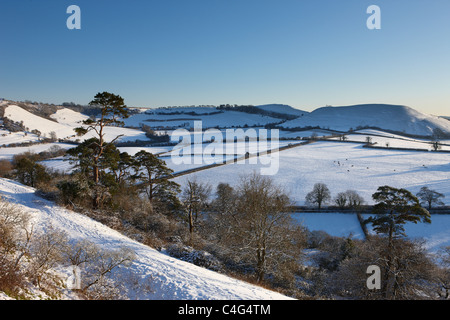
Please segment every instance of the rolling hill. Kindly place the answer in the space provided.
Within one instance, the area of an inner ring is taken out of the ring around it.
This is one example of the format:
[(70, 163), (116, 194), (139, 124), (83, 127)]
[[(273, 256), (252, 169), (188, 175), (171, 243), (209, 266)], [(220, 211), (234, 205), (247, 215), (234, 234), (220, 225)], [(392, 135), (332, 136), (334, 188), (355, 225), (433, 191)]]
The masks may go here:
[[(276, 125), (281, 129), (292, 130), (314, 127), (346, 132), (350, 130), (365, 128), (373, 128), (412, 135), (421, 136), (432, 136), (436, 128), (445, 133), (450, 134), (450, 122), (446, 118), (426, 114), (406, 106), (382, 104), (369, 104), (334, 107), (323, 107), (310, 112), (297, 109), (287, 105), (279, 104), (258, 105), (247, 109), (231, 108), (225, 109), (218, 107), (183, 107), (148, 109), (142, 108), (134, 108), (131, 116), (125, 120), (125, 127), (136, 129), (135, 133), (125, 129), (113, 128), (111, 134), (121, 130), (120, 134), (132, 137), (126, 140), (147, 140), (139, 129), (143, 124), (160, 129), (192, 128), (194, 121), (202, 121), (203, 128), (219, 127), (224, 128)], [(46, 135), (53, 131), (57, 133), (58, 138), (74, 138), (73, 128), (88, 116), (67, 108), (59, 107), (54, 114), (44, 117), (23, 108), (12, 102), (3, 102), (4, 116), (15, 122), (21, 122), (29, 131), (37, 130)]]
[(323, 107), (301, 117), (284, 123), (281, 127), (288, 128), (319, 127), (323, 129), (329, 129), (341, 131), (347, 131), (361, 127), (372, 127), (414, 135), (425, 136), (431, 136), (436, 128), (450, 134), (450, 122), (440, 117), (425, 114), (406, 106), (397, 105), (375, 104), (360, 105), (336, 107)]

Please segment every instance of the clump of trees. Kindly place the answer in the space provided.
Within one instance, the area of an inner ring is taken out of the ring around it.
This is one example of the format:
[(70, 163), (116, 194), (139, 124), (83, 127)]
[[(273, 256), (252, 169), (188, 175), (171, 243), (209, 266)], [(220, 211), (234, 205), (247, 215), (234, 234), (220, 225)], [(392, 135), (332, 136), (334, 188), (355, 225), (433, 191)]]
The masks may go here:
[(13, 161), (13, 166), (16, 171), (16, 176), (19, 182), (32, 187), (38, 187), (50, 179), (49, 174), (46, 169), (43, 165), (38, 163), (38, 155), (31, 153), (25, 153), (23, 154), (19, 154), (14, 156)]
[(241, 270), (241, 273), (250, 274), (257, 283), (267, 283), (286, 289), (292, 288), (295, 284), (295, 276), (298, 272), (299, 264), (303, 256), (303, 249), (305, 241), (304, 230), (301, 226), (293, 222), (290, 209), (292, 204), (286, 193), (269, 178), (254, 174), (242, 177), (237, 187), (233, 188), (227, 184), (219, 184), (216, 191), (216, 196), (211, 205), (212, 210), (209, 214), (209, 226), (215, 231), (208, 233), (215, 236), (210, 240), (214, 240), (222, 257), (227, 256), (224, 262), (232, 271)]
[[(66, 204), (79, 204), (82, 200), (82, 205), (86, 206), (86, 197), (92, 200), (91, 208), (95, 210), (107, 208), (125, 209), (130, 198), (134, 198), (137, 202), (141, 192), (145, 193), (151, 206), (157, 205), (162, 206), (166, 205), (177, 206), (178, 202), (176, 196), (179, 186), (168, 179), (173, 171), (166, 166), (165, 162), (148, 152), (142, 150), (133, 156), (125, 152), (120, 152), (115, 143), (122, 135), (118, 135), (107, 142), (104, 129), (108, 126), (123, 126), (123, 120), (129, 116), (127, 108), (122, 97), (107, 92), (103, 92), (96, 95), (94, 100), (89, 103), (101, 111), (96, 118), (90, 118), (84, 121), (82, 126), (75, 129), (78, 135), (84, 135), (89, 132), (94, 132), (94, 137), (85, 140), (76, 147), (67, 151), (70, 160), (75, 166), (76, 170), (70, 179), (60, 182), (58, 187)], [(123, 195), (127, 195), (128, 200), (123, 201)]]
[[(331, 193), (328, 187), (325, 183), (316, 183), (313, 188), (305, 197), (305, 205), (317, 206), (318, 210), (322, 209), (325, 204), (334, 205), (341, 210), (346, 209), (351, 209), (356, 212), (360, 212), (365, 203), (365, 199), (354, 190), (348, 190), (344, 192), (339, 192), (332, 199)], [(438, 206), (444, 206), (442, 199), (445, 198), (445, 195), (434, 190), (430, 189), (424, 185), (416, 195), (419, 200), (420, 204), (430, 210)]]
[(146, 137), (155, 142), (166, 143), (170, 142), (170, 136), (167, 134), (159, 134), (155, 131), (149, 126), (144, 124), (141, 125), (141, 129), (144, 133), (145, 132)]
[[(328, 297), (341, 297), (355, 299), (405, 300), (418, 299), (449, 299), (449, 268), (445, 263), (448, 259), (449, 248), (444, 249), (440, 257), (444, 263), (437, 264), (427, 251), (422, 240), (412, 240), (407, 238), (404, 227), (408, 223), (431, 223), (430, 213), (420, 205), (419, 199), (409, 191), (388, 186), (381, 186), (372, 196), (376, 204), (371, 217), (366, 220), (366, 224), (372, 225), (373, 231), (365, 240), (358, 240), (351, 237), (346, 238), (332, 237), (322, 232), (311, 232), (308, 239), (308, 247), (319, 249), (318, 253), (312, 256), (312, 268), (302, 275), (309, 281), (302, 289), (311, 296)], [(380, 285), (378, 289), (369, 288), (366, 284), (369, 276), (367, 272), (369, 266), (376, 266), (380, 268)]]

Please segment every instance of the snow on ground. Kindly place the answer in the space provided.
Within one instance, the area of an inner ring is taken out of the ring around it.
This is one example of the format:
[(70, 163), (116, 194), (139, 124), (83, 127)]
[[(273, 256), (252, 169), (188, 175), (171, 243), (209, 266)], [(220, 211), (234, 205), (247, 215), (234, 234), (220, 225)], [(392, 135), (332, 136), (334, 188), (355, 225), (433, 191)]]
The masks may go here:
[(34, 189), (6, 179), (0, 179), (0, 193), (6, 200), (16, 203), (32, 216), (35, 227), (35, 232), (45, 232), (50, 226), (59, 230), (65, 231), (71, 240), (78, 240), (85, 239), (95, 243), (109, 250), (119, 249), (124, 246), (134, 251), (136, 255), (136, 259), (130, 267), (135, 274), (150, 281), (150, 285), (153, 292), (147, 293), (143, 296), (134, 297), (134, 299), (187, 300), (219, 299), (228, 300), (258, 300), (287, 299), (287, 297), (275, 292), (264, 289), (188, 263), (171, 257), (128, 238), (98, 222), (79, 214), (56, 206), (52, 203), (34, 195)]
[[(140, 140), (143, 141), (149, 141), (144, 132), (139, 130), (129, 128), (119, 127), (105, 127), (104, 132), (105, 136), (104, 137), (105, 141), (111, 141), (117, 137), (117, 136), (122, 135), (117, 141), (124, 142)], [(82, 141), (94, 137), (99, 137), (94, 131), (90, 131), (90, 132), (83, 136), (78, 138)]]
[(330, 235), (341, 237), (346, 237), (351, 234), (354, 238), (363, 239), (364, 235), (358, 220), (356, 214), (331, 213), (315, 212), (312, 213), (308, 212), (301, 212), (297, 213), (293, 213), (292, 216), (295, 221), (306, 227), (311, 231), (324, 231)]
[(255, 171), (260, 173), (262, 168), (267, 168), (271, 165), (278, 167), (278, 171), (275, 175), (271, 176), (278, 185), (282, 186), (295, 202), (299, 205), (303, 205), (306, 194), (311, 191), (315, 183), (320, 182), (327, 184), (333, 196), (340, 192), (350, 189), (356, 190), (368, 203), (372, 203), (371, 196), (379, 186), (386, 185), (405, 188), (414, 193), (418, 192), (422, 186), (427, 186), (432, 189), (442, 193), (446, 196), (443, 200), (446, 205), (450, 205), (450, 171), (449, 154), (443, 153), (375, 149), (363, 148), (361, 144), (332, 142), (317, 142), (282, 151), (272, 155), (271, 162), (253, 164), (243, 161), (194, 173), (174, 179), (183, 186), (189, 178), (196, 177), (198, 181), (209, 182), (213, 188), (220, 182), (236, 185), (239, 181), (239, 177)]
[(15, 300), (9, 297), (9, 296), (2, 292), (0, 292), (0, 300)]
[(326, 130), (314, 129), (315, 130), (295, 131), (286, 131), (280, 130), (279, 133), (279, 137), (284, 139), (307, 138), (314, 136), (319, 137), (326, 137), (331, 135), (332, 133), (331, 132)]
[(11, 132), (6, 130), (0, 129), (0, 146), (4, 146), (3, 145), (7, 146), (11, 144), (17, 144), (29, 142), (37, 142), (39, 141), (39, 137), (35, 134), (29, 133), (25, 134), (24, 132)]
[[(139, 127), (142, 123), (154, 127), (177, 127), (194, 128), (194, 121), (202, 121), (203, 128), (222, 127), (229, 127), (233, 126), (237, 127), (252, 126), (263, 126), (269, 123), (279, 123), (280, 119), (270, 117), (257, 114), (252, 114), (228, 110), (218, 113), (216, 109), (214, 114), (188, 114), (184, 113), (178, 114), (148, 113), (141, 113), (133, 115), (127, 119), (124, 120), (126, 126), (131, 127)], [(175, 108), (172, 112), (176, 112)]]
[[(349, 141), (358, 141), (363, 143), (367, 142), (367, 137), (370, 137), (371, 142), (375, 143), (374, 147), (381, 147), (385, 148), (387, 147), (392, 148), (419, 149), (431, 151), (433, 150), (432, 144), (432, 140), (415, 139), (403, 137), (397, 135), (393, 135), (393, 138), (387, 135), (383, 136), (367, 134), (348, 134), (344, 136), (346, 136)], [(441, 145), (440, 150), (450, 151), (450, 145)], [(333, 137), (335, 138), (330, 138), (330, 140), (339, 140), (339, 137)]]
[(364, 127), (366, 126), (379, 128), (418, 135), (428, 136), (433, 134), (433, 129), (438, 128), (446, 132), (450, 132), (450, 121), (434, 116), (424, 114), (406, 106), (402, 106), (378, 104), (361, 105), (338, 107), (325, 107), (317, 109), (312, 112), (301, 117), (282, 124), (284, 128), (306, 127), (308, 126), (326, 128), (342, 131), (347, 131), (351, 129), (355, 129), (359, 126)]
[(64, 109), (58, 109), (55, 114), (51, 115), (50, 117), (55, 120), (59, 123), (67, 125), (74, 127), (80, 126), (82, 121), (86, 120), (90, 117), (88, 116), (80, 113), (67, 108), (62, 108)]
[(4, 116), (15, 122), (22, 122), (25, 127), (29, 128), (29, 131), (38, 130), (44, 135), (44, 134), (48, 137), (50, 136), (50, 132), (55, 132), (58, 138), (65, 138), (74, 135), (73, 126), (63, 124), (43, 118), (33, 114), (18, 106), (14, 105), (9, 105), (5, 110)]
[[(344, 237), (351, 236), (357, 239), (363, 239), (363, 233), (358, 220), (355, 214), (304, 212), (292, 214), (294, 220), (305, 226), (312, 231), (324, 231), (333, 236)], [(450, 246), (450, 215), (446, 214), (433, 214), (431, 218), (431, 224), (417, 223), (419, 224), (407, 223), (405, 226), (406, 235), (411, 239), (421, 239), (425, 240), (425, 248), (431, 252), (436, 252), (444, 246)], [(366, 219), (371, 215), (363, 213), (363, 218)], [(367, 228), (371, 231), (370, 224)]]
[(50, 151), (51, 148), (57, 147), (65, 149), (70, 149), (76, 146), (72, 144), (60, 143), (42, 143), (24, 147), (4, 147), (0, 148), (0, 159), (4, 159), (11, 160), (15, 155), (27, 152), (35, 153), (39, 153), (45, 151)]
[[(75, 136), (74, 128), (81, 125), (79, 122), (87, 118), (86, 116), (68, 109), (61, 109), (53, 115), (55, 122), (35, 115), (16, 105), (9, 105), (5, 110), (5, 116), (14, 121), (19, 122), (23, 121), (24, 126), (28, 128), (31, 131), (37, 129), (45, 136), (50, 137), (50, 132), (55, 132), (58, 139), (67, 138), (73, 140), (81, 139), (81, 141), (96, 136), (95, 132), (92, 131), (81, 137)], [(110, 141), (119, 135), (124, 135), (118, 140), (122, 142), (140, 140), (149, 140), (143, 131), (129, 128), (117, 127), (105, 127), (104, 131), (106, 141)]]
[(299, 117), (309, 113), (309, 112), (294, 108), (288, 105), (278, 104), (269, 104), (267, 105), (261, 105), (255, 106), (256, 108), (264, 110), (264, 111), (273, 112), (277, 113), (290, 115)]
[(64, 157), (59, 157), (51, 159), (42, 161), (41, 160), (40, 164), (43, 165), (48, 168), (59, 172), (68, 174), (72, 173), (74, 166)]
[(213, 113), (218, 111), (219, 110), (215, 107), (211, 106), (187, 106), (185, 107), (165, 107), (154, 109), (150, 109), (146, 110), (147, 115), (148, 114), (162, 114), (183, 113), (207, 114)]

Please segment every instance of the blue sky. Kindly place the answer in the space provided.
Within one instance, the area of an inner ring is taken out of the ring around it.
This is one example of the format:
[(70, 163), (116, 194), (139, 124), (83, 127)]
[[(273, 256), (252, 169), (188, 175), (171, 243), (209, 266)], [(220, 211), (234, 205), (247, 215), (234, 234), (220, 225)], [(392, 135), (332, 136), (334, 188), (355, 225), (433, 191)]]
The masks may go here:
[[(185, 105), (254, 104), (283, 103), (309, 111), (325, 105), (337, 106), (365, 103), (387, 103), (407, 105), (427, 113), (450, 116), (450, 1), (446, 0), (373, 0), (369, 1), (359, 0), (139, 0), (1, 0), (0, 5), (0, 97), (16, 100), (27, 100), (60, 103), (70, 101), (84, 104), (92, 100), (97, 92), (106, 91), (121, 95), (130, 107), (155, 107)], [(381, 7), (381, 30), (370, 30), (366, 27), (367, 7), (373, 4)], [(73, 3), (81, 8), (81, 30), (68, 30), (66, 8)]]

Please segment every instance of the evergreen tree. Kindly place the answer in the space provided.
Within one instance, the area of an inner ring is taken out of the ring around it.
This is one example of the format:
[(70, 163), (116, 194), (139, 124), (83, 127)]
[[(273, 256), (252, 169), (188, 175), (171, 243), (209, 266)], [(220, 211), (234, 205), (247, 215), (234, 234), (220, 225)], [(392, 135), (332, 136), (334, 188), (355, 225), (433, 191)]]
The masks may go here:
[(398, 287), (398, 281), (399, 269), (406, 261), (400, 261), (398, 251), (396, 247), (396, 241), (406, 237), (404, 225), (409, 222), (416, 223), (420, 222), (427, 223), (431, 223), (430, 214), (427, 210), (421, 207), (418, 198), (406, 189), (399, 189), (388, 186), (381, 186), (372, 196), (376, 204), (373, 211), (377, 216), (371, 217), (364, 222), (371, 223), (374, 231), (378, 234), (387, 235), (387, 250), (386, 254), (387, 260), (385, 272), (387, 279), (384, 291), (387, 299), (395, 298)]
[[(74, 148), (67, 150), (67, 154), (71, 163), (75, 165), (76, 173), (73, 177), (79, 184), (87, 185), (89, 192), (92, 197), (94, 208), (99, 208), (107, 198), (114, 194), (118, 190), (120, 185), (122, 186), (128, 182), (129, 174), (129, 169), (132, 163), (132, 157), (128, 154), (124, 152), (121, 153), (114, 144), (106, 144), (99, 158), (95, 160), (94, 155), (98, 153), (99, 144), (97, 138), (91, 138), (83, 142)], [(95, 182), (95, 172), (98, 171), (97, 182)], [(68, 186), (63, 184), (60, 186)]]
[[(99, 107), (101, 112), (98, 119), (94, 119), (90, 118), (82, 122), (83, 126), (74, 129), (79, 136), (82, 136), (91, 131), (96, 132), (96, 140), (91, 140), (91, 143), (96, 144), (91, 149), (93, 175), (92, 178), (95, 185), (99, 185), (100, 179), (100, 160), (108, 145), (112, 144), (123, 135), (119, 135), (110, 141), (105, 141), (105, 127), (110, 126), (121, 126), (125, 125), (121, 119), (125, 119), (129, 116), (127, 108), (122, 97), (106, 92), (98, 93), (95, 97), (89, 104), (90, 106)], [(98, 208), (100, 200), (100, 195), (95, 192), (93, 199), (93, 207)]]
[(145, 192), (150, 202), (152, 203), (156, 200), (162, 202), (168, 202), (172, 201), (175, 205), (178, 203), (176, 195), (180, 190), (178, 184), (170, 180), (173, 170), (167, 167), (165, 162), (157, 157), (155, 155), (144, 150), (142, 150), (134, 156), (134, 165), (135, 174), (133, 178), (140, 181), (139, 185)]
[(13, 164), (18, 180), (22, 183), (32, 187), (38, 187), (40, 183), (44, 183), (50, 180), (50, 176), (47, 172), (45, 167), (37, 162), (39, 157), (35, 154), (27, 153), (15, 155), (13, 159)]
[(383, 186), (378, 188), (378, 191), (372, 195), (374, 201), (377, 203), (374, 207), (373, 212), (378, 216), (367, 219), (366, 222), (372, 224), (376, 233), (388, 235), (388, 238), (391, 243), (395, 238), (406, 237), (404, 226), (407, 222), (418, 223), (418, 222), (431, 223), (430, 214), (427, 210), (421, 207), (418, 198), (414, 196), (411, 192), (405, 189), (399, 189), (388, 186)]

